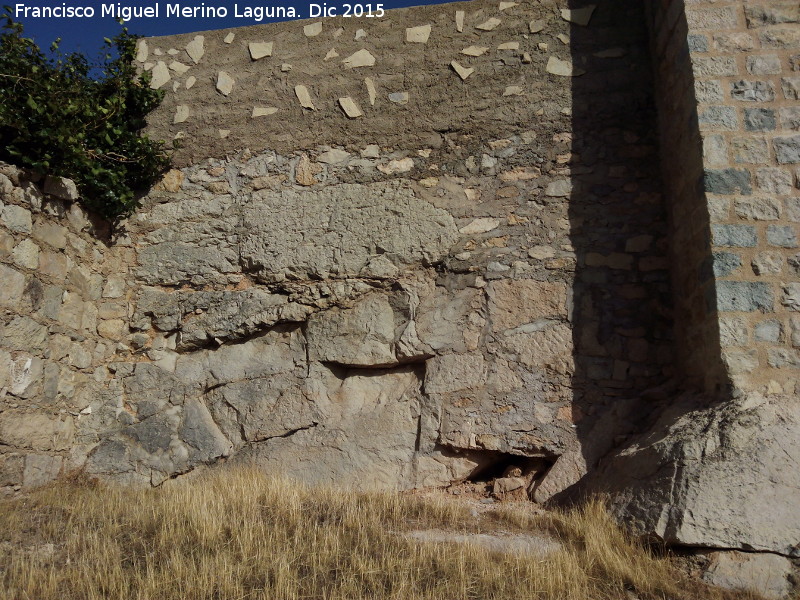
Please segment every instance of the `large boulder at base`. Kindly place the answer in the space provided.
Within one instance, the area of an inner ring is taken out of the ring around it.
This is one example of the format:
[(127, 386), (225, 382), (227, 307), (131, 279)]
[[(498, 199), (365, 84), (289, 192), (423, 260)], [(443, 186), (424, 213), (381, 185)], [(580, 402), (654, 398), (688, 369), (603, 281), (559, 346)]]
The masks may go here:
[(800, 557), (800, 467), (800, 415), (796, 397), (752, 394), (712, 406), (698, 407), (696, 398), (684, 397), (670, 406), (647, 432), (608, 458), (587, 484), (588, 492), (608, 492), (613, 513), (636, 532), (660, 539), (668, 544), (772, 552), (793, 557)]

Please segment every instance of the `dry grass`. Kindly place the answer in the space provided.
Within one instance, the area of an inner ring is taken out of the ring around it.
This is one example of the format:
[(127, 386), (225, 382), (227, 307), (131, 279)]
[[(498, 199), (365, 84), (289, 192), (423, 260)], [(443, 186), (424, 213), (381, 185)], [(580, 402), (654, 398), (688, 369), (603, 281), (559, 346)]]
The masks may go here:
[[(66, 481), (19, 498), (0, 502), (0, 598), (17, 600), (306, 599), (442, 599), (564, 599), (587, 600), (643, 598), (712, 599), (735, 598), (685, 579), (667, 558), (657, 558), (622, 534), (598, 502), (576, 511), (543, 515), (521, 508), (488, 513), (476, 519), (466, 506), (451, 502), (388, 494), (362, 494), (308, 488), (243, 470), (220, 473), (158, 490), (134, 490)], [(564, 549), (543, 557), (496, 554), (468, 545), (417, 543), (396, 534), (406, 529), (443, 528), (460, 532), (547, 531), (562, 541)]]

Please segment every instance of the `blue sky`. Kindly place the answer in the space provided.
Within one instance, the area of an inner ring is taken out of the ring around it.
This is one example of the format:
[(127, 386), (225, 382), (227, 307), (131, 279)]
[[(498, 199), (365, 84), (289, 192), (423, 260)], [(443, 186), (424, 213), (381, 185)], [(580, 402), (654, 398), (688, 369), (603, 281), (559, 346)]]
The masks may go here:
[[(47, 50), (54, 39), (62, 38), (61, 50), (65, 52), (79, 51), (87, 55), (90, 59), (98, 56), (104, 37), (113, 37), (122, 27), (111, 17), (100, 18), (101, 6), (105, 4), (121, 4), (129, 7), (159, 5), (159, 18), (133, 19), (125, 24), (132, 33), (149, 36), (183, 33), (258, 24), (254, 21), (233, 17), (234, 4), (238, 3), (241, 13), (244, 6), (295, 6), (302, 16), (307, 16), (310, 0), (215, 0), (120, 0), (103, 2), (97, 0), (6, 0), (14, 10), (19, 3), (28, 7), (68, 7), (85, 6), (94, 8), (96, 16), (92, 18), (34, 18), (30, 12), (28, 17), (21, 16), (15, 19), (24, 25), (26, 37), (32, 37), (43, 50)], [(225, 18), (164, 18), (167, 3), (172, 4), (179, 3), (183, 6), (225, 6), (230, 15)], [(444, 1), (406, 0), (385, 0), (382, 5), (387, 9), (427, 4), (438, 4)], [(342, 2), (338, 0), (324, 0), (328, 7), (339, 5), (341, 13)], [(374, 8), (378, 2), (371, 0), (361, 5), (371, 4)], [(282, 19), (263, 19), (262, 23)], [(323, 0), (315, 0), (317, 4), (323, 4)], [(357, 2), (350, 0), (350, 5)]]

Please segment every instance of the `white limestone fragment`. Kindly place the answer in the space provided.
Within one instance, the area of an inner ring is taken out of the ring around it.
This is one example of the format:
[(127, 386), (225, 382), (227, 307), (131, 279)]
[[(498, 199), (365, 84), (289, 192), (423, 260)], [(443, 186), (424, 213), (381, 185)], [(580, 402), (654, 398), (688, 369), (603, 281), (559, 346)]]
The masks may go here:
[(163, 53), (161, 49), (159, 48), (157, 48), (153, 50), (154, 55), (161, 56)]
[(523, 95), (523, 88), (519, 86), (507, 86), (503, 92), (503, 96), (516, 96)]
[(413, 159), (409, 157), (401, 159), (394, 159), (385, 164), (379, 165), (377, 166), (378, 170), (388, 175), (407, 172), (413, 169), (414, 165)]
[(351, 97), (342, 97), (338, 99), (340, 105), (342, 109), (348, 117), (352, 119), (357, 118), (363, 116), (363, 112), (361, 110), (355, 102)]
[(574, 67), (571, 61), (559, 59), (551, 55), (545, 68), (548, 72), (555, 75), (570, 77), (579, 76), (585, 74), (584, 70)]
[(338, 57), (339, 55), (335, 48), (331, 48), (328, 52), (324, 58), (325, 61)]
[(543, 51), (547, 51), (549, 46), (548, 45), (547, 43), (538, 43), (537, 46), (539, 50)]
[(355, 34), (354, 36), (354, 40), (357, 41), (363, 39), (367, 37), (367, 32), (363, 29), (358, 29)]
[(451, 66), (458, 75), (463, 80), (467, 79), (475, 70), (474, 68), (468, 68), (464, 67), (454, 60), (455, 61), (451, 61)]
[(339, 148), (332, 148), (322, 153), (317, 157), (317, 161), (326, 164), (337, 165), (341, 165), (346, 163), (350, 157), (350, 153)]
[(391, 102), (403, 105), (408, 103), (409, 99), (409, 92), (394, 92), (396, 93), (391, 93), (387, 96)]
[(515, 50), (513, 51), (519, 50), (520, 44), (519, 46), (519, 42), (513, 41), (511, 42), (506, 42), (499, 45), (498, 46), (498, 50)]
[(249, 52), (252, 60), (258, 60), (264, 57), (268, 57), (272, 55), (273, 47), (274, 42), (250, 42), (248, 45)]
[(189, 66), (182, 63), (178, 61), (173, 61), (169, 64), (169, 68), (174, 71), (180, 75), (185, 74), (190, 68)]
[(406, 28), (406, 41), (410, 43), (427, 43), (431, 32), (432, 27), (431, 24), (427, 24), (410, 28)]
[(575, 9), (561, 9), (561, 17), (568, 22), (581, 26), (585, 26), (589, 24), (593, 13), (597, 5), (590, 5), (583, 8)]
[(529, 23), (529, 33), (538, 33), (544, 30), (545, 26), (545, 22), (542, 20), (534, 20)]
[(149, 54), (148, 47), (146, 40), (140, 39), (137, 44), (137, 51), (136, 55), (135, 60), (139, 62), (145, 62), (147, 59)]
[(278, 112), (278, 108), (274, 107), (254, 107), (252, 111), (251, 118), (255, 118), (265, 116), (269, 116), (274, 114)]
[(174, 56), (178, 54), (178, 50), (172, 48), (167, 51), (167, 55)]
[(377, 95), (376, 89), (374, 81), (371, 77), (366, 77), (364, 80), (368, 93), (370, 104), (372, 106), (374, 106)]
[(230, 133), (230, 130), (222, 129), (220, 129), (218, 130), (220, 138), (223, 139), (227, 138)]
[(176, 108), (176, 112), (173, 119), (173, 123), (176, 124), (184, 122), (188, 119), (189, 115), (189, 109), (188, 105), (178, 105)]
[(518, 2), (502, 1), (499, 4), (499, 10), (502, 11), (507, 10), (514, 7), (518, 5)]
[(463, 32), (465, 16), (465, 11), (456, 11), (455, 16), (456, 28), (458, 32)]
[(150, 62), (145, 62), (143, 66), (144, 71), (148, 71), (154, 67), (154, 63)]
[(193, 76), (189, 76), (186, 81), (185, 84), (186, 89), (191, 89), (191, 87), (193, 87), (196, 82), (196, 78)]
[(281, 66), (281, 72), (288, 72), (292, 70), (292, 68), (291, 64), (285, 63), (284, 62)]
[(489, 47), (473, 46), (475, 45), (462, 49), (461, 53), (468, 56), (477, 57), (482, 55), (486, 53), (489, 49)]
[(478, 218), (459, 230), (460, 233), (467, 235), (486, 233), (496, 228), (500, 225), (500, 220), (495, 218)]
[(302, 85), (297, 85), (294, 89), (296, 95), (302, 106), (307, 109), (316, 110), (314, 105), (310, 94), (306, 86)]
[(167, 65), (162, 61), (158, 61), (152, 70), (152, 78), (149, 86), (153, 89), (159, 89), (170, 80), (171, 77)]
[(556, 36), (559, 41), (566, 45), (569, 45), (570, 41), (570, 37), (568, 35), (561, 33)]
[(526, 64), (528, 64), (532, 63), (532, 58), (530, 54), (531, 53), (525, 52), (522, 57), (522, 62)]
[(226, 35), (226, 36), (223, 41), (227, 44), (231, 44), (233, 42), (235, 38), (235, 32), (231, 32)]
[(314, 23), (304, 26), (303, 30), (305, 37), (314, 37), (320, 34), (322, 31), (323, 24), (322, 21), (319, 21)]
[(216, 85), (216, 89), (225, 96), (228, 96), (231, 92), (233, 88), (235, 81), (227, 72), (223, 71), (219, 71), (217, 80)]
[(375, 144), (369, 144), (364, 149), (360, 151), (361, 158), (378, 158), (380, 155), (380, 147)]
[(185, 49), (190, 58), (192, 59), (195, 64), (199, 63), (204, 54), (204, 36), (198, 35), (193, 38), (193, 40), (186, 45)]
[(336, 39), (340, 37), (344, 32), (344, 28), (339, 27), (333, 34), (333, 38)]
[(180, 82), (179, 81), (175, 81), (174, 83), (173, 81), (173, 87), (172, 85), (173, 92), (176, 92), (180, 86)]
[(368, 67), (375, 65), (375, 58), (367, 49), (361, 49), (343, 60), (343, 63), (346, 68)]
[(501, 24), (501, 20), (497, 18), (493, 17), (482, 23), (476, 26), (477, 29), (485, 31), (490, 31), (495, 29)]

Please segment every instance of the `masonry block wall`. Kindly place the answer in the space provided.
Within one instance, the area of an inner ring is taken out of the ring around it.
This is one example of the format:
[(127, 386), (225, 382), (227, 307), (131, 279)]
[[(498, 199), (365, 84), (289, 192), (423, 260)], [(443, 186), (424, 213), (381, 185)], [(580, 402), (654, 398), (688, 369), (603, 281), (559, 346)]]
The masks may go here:
[(718, 369), (703, 372), (713, 357), (717, 334), (726, 375), (736, 389), (795, 393), (800, 346), (798, 225), (800, 212), (800, 6), (795, 2), (694, 2), (658, 2), (651, 11), (655, 60), (659, 73), (663, 145), (662, 160), (671, 194), (674, 269), (683, 357), (688, 372), (702, 377), (709, 391), (723, 382)]

